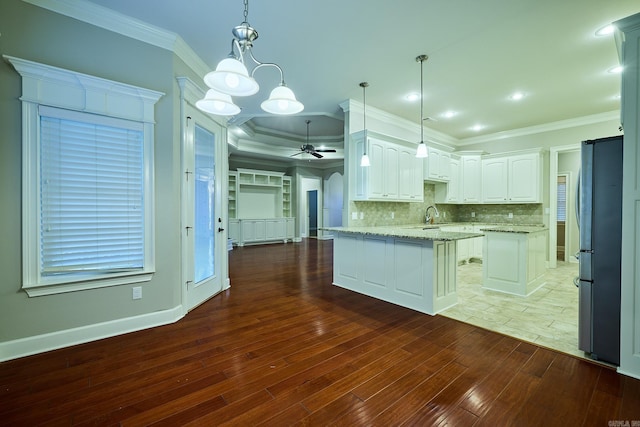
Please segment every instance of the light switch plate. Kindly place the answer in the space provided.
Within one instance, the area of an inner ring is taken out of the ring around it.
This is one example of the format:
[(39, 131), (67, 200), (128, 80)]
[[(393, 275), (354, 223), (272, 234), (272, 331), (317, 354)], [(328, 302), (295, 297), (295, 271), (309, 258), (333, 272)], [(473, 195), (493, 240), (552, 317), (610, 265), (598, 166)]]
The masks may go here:
[(509, 213), (508, 216), (509, 219), (512, 219), (513, 217), (513, 213)]
[(357, 212), (352, 212), (352, 219), (355, 220), (357, 219)]

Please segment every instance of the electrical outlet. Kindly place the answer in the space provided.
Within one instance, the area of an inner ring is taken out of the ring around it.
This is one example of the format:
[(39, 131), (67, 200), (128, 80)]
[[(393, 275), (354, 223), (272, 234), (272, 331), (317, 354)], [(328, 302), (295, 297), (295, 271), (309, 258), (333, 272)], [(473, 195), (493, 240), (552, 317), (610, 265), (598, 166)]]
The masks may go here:
[(471, 217), (474, 218), (475, 218), (475, 212), (471, 212)]
[(139, 285), (138, 287), (133, 287), (132, 290), (132, 299), (134, 300), (141, 299), (142, 297), (142, 289)]
[(508, 216), (509, 219), (512, 219), (513, 217), (513, 213), (509, 213)]
[(440, 216), (439, 212), (436, 212), (435, 215), (436, 219), (437, 218)]
[(395, 215), (394, 216), (394, 212), (391, 212), (391, 219), (394, 219)]
[(362, 219), (360, 220), (364, 219), (364, 212), (361, 211), (359, 214), (359, 219)]
[(443, 212), (443, 218), (446, 218), (446, 212)]
[(357, 220), (358, 218), (358, 213), (356, 212), (352, 212), (352, 218), (353, 220)]

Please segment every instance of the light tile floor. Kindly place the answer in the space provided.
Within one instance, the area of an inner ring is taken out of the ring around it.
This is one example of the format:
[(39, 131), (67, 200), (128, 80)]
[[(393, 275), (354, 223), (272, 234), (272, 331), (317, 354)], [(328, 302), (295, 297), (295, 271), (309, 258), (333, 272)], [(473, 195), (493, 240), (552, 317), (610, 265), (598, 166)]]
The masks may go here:
[(459, 266), (457, 272), (458, 305), (439, 313), (442, 315), (550, 348), (580, 357), (586, 357), (584, 352), (578, 350), (578, 289), (573, 283), (573, 279), (578, 273), (578, 263), (559, 263), (556, 269), (548, 269), (546, 273), (546, 284), (527, 297), (511, 295), (482, 288), (482, 263), (471, 263)]

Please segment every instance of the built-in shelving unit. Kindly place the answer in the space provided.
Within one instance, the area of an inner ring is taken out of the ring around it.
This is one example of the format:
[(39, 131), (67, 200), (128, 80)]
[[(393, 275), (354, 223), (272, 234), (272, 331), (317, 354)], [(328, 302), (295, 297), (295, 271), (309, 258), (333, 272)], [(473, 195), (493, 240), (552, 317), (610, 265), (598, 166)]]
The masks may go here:
[(228, 181), (228, 219), (237, 219), (237, 180), (238, 176), (237, 172), (229, 172)]
[(238, 170), (229, 172), (229, 235), (233, 242), (241, 247), (246, 243), (260, 243), (293, 240), (295, 231), (295, 220), (292, 216), (292, 206), (291, 177), (285, 175), (281, 172), (277, 172), (238, 168)]

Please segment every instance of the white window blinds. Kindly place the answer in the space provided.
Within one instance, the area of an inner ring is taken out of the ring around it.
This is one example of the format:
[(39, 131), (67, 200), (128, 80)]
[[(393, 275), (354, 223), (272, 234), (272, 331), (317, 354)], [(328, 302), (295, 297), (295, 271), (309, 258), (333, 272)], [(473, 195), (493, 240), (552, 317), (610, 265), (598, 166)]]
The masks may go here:
[(116, 271), (142, 269), (144, 264), (144, 171), (143, 129), (141, 123), (89, 114), (40, 106), (40, 236), (41, 240), (40, 255), (41, 272), (42, 276), (80, 272), (106, 273)]
[(566, 178), (563, 177), (559, 177), (557, 185), (557, 221), (566, 221), (567, 200), (566, 187)]

